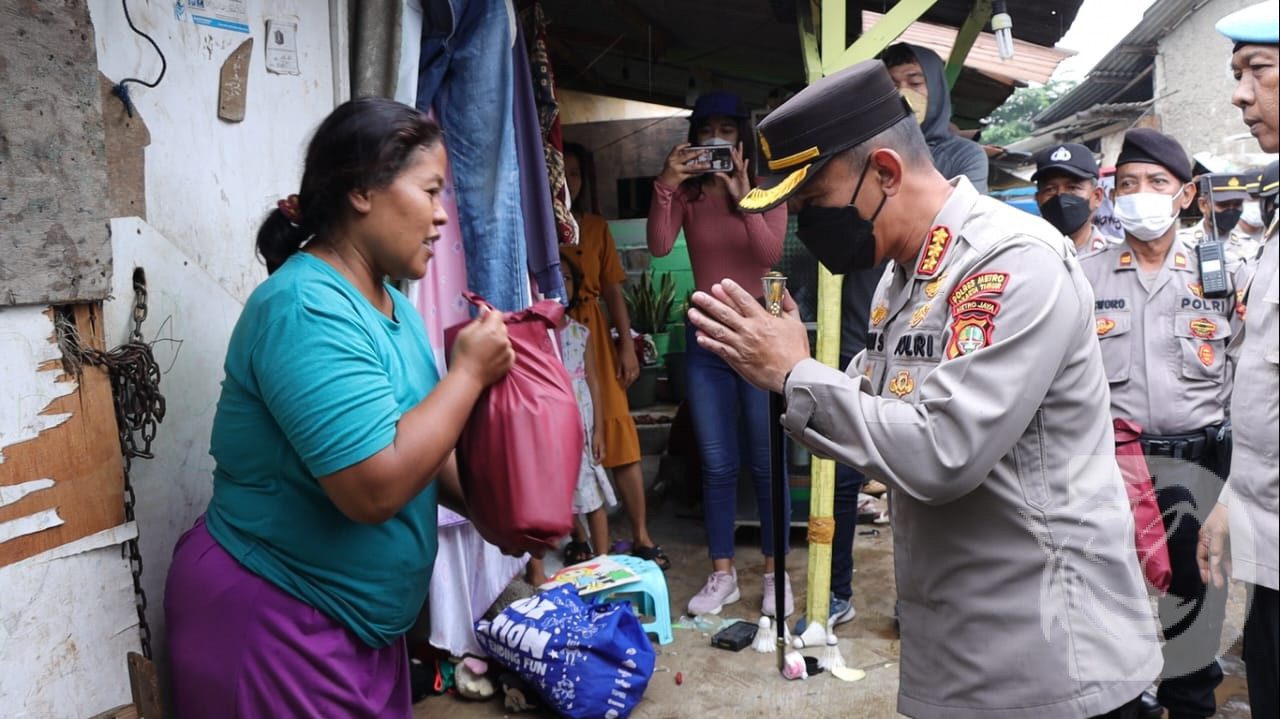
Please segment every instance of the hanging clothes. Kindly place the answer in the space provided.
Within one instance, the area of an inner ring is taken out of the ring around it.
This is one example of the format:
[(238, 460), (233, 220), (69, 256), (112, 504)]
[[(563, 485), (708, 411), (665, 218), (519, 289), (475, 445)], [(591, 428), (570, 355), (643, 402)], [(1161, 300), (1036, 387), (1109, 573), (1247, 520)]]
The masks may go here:
[(512, 52), (515, 82), (514, 95), (515, 133), (520, 177), (520, 187), (524, 211), (523, 216), (526, 247), (530, 270), (539, 289), (546, 298), (560, 300), (567, 303), (560, 268), (556, 220), (553, 210), (538, 113), (535, 101), (528, 56), (521, 27), (516, 25), (516, 38)]
[(522, 32), (527, 43), (534, 99), (537, 107), (544, 146), (545, 162), (559, 240), (566, 244), (577, 244), (579, 240), (579, 227), (571, 211), (571, 202), (564, 170), (563, 143), (558, 103), (555, 93), (554, 75), (547, 46), (546, 21), (540, 2), (536, 0), (521, 0), (518, 5)]
[(466, 253), (468, 285), (498, 308), (509, 311), (524, 308), (529, 302), (526, 249), (519, 167), (516, 151), (512, 50), (514, 38), (514, 12), (506, 0), (425, 0), (416, 107), (425, 112), (433, 106), (449, 141), (449, 158), (454, 174), (458, 203), (457, 219)]

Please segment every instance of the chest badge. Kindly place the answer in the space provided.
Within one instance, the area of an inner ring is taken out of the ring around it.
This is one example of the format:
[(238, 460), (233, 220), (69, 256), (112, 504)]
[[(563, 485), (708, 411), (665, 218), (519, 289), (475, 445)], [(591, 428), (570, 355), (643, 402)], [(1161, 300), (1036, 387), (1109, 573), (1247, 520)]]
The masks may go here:
[(1213, 347), (1206, 343), (1200, 346), (1197, 353), (1198, 358), (1204, 366), (1209, 367), (1213, 364), (1215, 357), (1215, 353)]
[(936, 297), (947, 277), (948, 273), (944, 271), (939, 277), (927, 283), (924, 288), (925, 297), (929, 299)]
[(879, 326), (886, 319), (888, 312), (888, 307), (882, 303), (875, 306), (871, 312), (870, 319), (872, 326)]
[(902, 370), (890, 380), (888, 386), (890, 391), (895, 395), (900, 398), (912, 392), (916, 386), (913, 378), (907, 370)]
[(947, 226), (939, 225), (930, 230), (925, 249), (916, 270), (917, 274), (925, 276), (932, 276), (940, 266), (953, 235)]
[(1217, 324), (1207, 318), (1202, 317), (1190, 321), (1189, 328), (1193, 336), (1200, 339), (1212, 339), (1217, 329)]
[(1131, 267), (1133, 263), (1133, 256), (1131, 252), (1126, 251), (1121, 254), (1119, 258), (1119, 266), (1123, 268)]
[(927, 302), (918, 306), (913, 312), (910, 319), (910, 327), (917, 327), (927, 316), (932, 304), (931, 302)]
[(1202, 283), (1198, 282), (1194, 282), (1187, 285), (1189, 291), (1198, 298), (1204, 299)]
[(1114, 329), (1116, 325), (1115, 321), (1109, 318), (1096, 318), (1096, 332), (1099, 337), (1104, 336)]
[(1187, 267), (1187, 257), (1184, 253), (1180, 252), (1176, 252), (1174, 256), (1174, 266), (1180, 269)]

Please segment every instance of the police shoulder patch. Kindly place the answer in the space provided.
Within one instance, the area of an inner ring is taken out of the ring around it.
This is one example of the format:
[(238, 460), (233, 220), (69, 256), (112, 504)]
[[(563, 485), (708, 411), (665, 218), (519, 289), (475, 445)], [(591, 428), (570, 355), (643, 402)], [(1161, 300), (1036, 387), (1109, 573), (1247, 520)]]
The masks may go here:
[(949, 296), (949, 303), (953, 319), (950, 327), (951, 335), (946, 350), (948, 360), (965, 355), (990, 345), (995, 324), (994, 319), (1000, 310), (1000, 304), (995, 298), (1002, 294), (1007, 286), (1010, 277), (1009, 273), (997, 271), (980, 271), (967, 277), (959, 283)]

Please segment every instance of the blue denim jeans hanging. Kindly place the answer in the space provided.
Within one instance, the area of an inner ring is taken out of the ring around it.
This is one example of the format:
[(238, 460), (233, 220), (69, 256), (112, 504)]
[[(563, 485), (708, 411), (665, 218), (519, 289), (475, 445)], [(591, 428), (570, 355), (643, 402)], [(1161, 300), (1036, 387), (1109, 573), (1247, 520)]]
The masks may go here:
[(468, 287), (502, 310), (516, 310), (528, 305), (528, 269), (513, 110), (512, 20), (506, 0), (424, 0), (423, 47), (419, 65), (417, 107), (423, 110), (433, 106), (445, 132), (459, 209), (458, 219), (466, 255)]

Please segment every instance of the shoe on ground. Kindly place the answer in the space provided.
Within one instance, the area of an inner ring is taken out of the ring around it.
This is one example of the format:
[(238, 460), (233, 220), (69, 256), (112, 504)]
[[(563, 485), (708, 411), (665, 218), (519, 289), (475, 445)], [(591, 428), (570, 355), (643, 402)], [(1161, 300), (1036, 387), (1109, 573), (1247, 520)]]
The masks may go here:
[(691, 616), (695, 616), (707, 614), (718, 615), (725, 605), (735, 603), (741, 598), (736, 576), (736, 569), (729, 572), (716, 571), (710, 574), (705, 585), (688, 603), (688, 612)]
[(849, 622), (854, 619), (856, 615), (856, 611), (850, 600), (848, 600), (838, 597), (833, 594), (830, 601), (829, 610), (828, 626), (832, 627)]
[[(828, 623), (829, 628), (848, 622), (855, 618), (856, 612), (850, 600), (843, 599), (831, 594), (829, 606)], [(802, 634), (807, 626), (807, 618), (803, 613), (796, 623), (795, 634)]]
[(870, 479), (864, 485), (861, 491), (864, 493), (875, 496), (879, 496), (884, 494), (888, 491), (886, 485), (879, 481), (878, 480)]
[[(776, 617), (776, 592), (773, 572), (769, 572), (764, 575), (763, 588), (763, 596), (761, 612), (764, 616)], [(784, 574), (785, 581), (784, 590), (784, 617), (791, 615), (794, 611), (794, 602), (791, 583), (789, 574)]]

